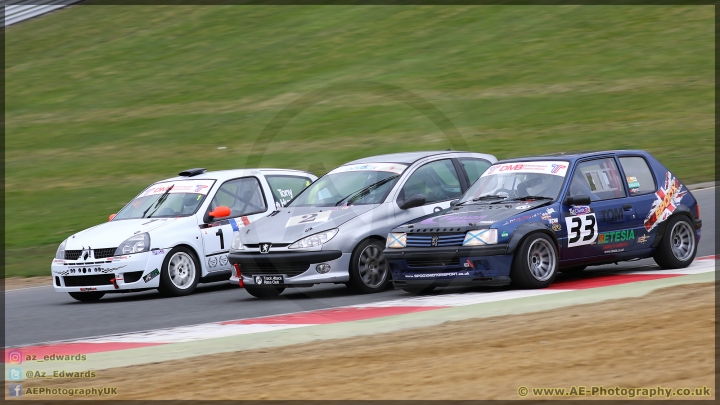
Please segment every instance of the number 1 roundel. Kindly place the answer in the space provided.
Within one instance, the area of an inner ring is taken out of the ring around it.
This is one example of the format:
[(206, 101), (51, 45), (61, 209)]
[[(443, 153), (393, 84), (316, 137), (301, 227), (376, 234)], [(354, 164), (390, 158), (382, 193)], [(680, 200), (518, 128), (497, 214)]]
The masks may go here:
[(591, 244), (595, 242), (598, 234), (597, 229), (597, 221), (594, 213), (589, 213), (584, 215), (570, 216), (565, 218), (567, 233), (568, 231), (568, 247), (572, 247)]

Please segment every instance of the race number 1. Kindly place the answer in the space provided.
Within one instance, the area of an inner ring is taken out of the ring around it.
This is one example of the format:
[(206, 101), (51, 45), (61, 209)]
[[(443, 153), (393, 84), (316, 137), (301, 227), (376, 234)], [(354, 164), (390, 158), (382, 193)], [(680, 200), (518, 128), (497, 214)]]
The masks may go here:
[(585, 215), (571, 216), (565, 218), (567, 230), (568, 230), (568, 247), (572, 247), (592, 244), (597, 238), (597, 221), (594, 213), (590, 213)]

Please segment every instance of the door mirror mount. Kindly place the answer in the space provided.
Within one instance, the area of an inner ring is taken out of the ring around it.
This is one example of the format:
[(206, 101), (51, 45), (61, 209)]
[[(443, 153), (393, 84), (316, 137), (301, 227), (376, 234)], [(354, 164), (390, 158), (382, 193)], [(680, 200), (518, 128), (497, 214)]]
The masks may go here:
[(405, 199), (399, 207), (404, 210), (425, 205), (426, 199), (425, 195), (421, 194), (413, 194)]
[(207, 222), (211, 221), (217, 218), (222, 218), (227, 217), (231, 215), (231, 210), (229, 207), (225, 206), (217, 206), (213, 211), (209, 212), (206, 216)]
[(573, 196), (570, 196), (565, 199), (564, 204), (569, 206), (574, 205), (588, 205), (592, 202), (591, 201), (590, 197), (586, 195), (577, 195)]

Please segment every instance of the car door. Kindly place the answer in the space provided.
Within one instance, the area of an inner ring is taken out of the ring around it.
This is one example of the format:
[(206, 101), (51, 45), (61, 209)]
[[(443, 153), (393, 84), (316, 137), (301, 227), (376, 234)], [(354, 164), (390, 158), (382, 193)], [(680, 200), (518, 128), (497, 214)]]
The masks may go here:
[(656, 234), (653, 224), (646, 220), (651, 210), (653, 204), (658, 197), (656, 193), (658, 190), (658, 179), (656, 179), (648, 163), (644, 157), (635, 155), (621, 156), (618, 159), (624, 175), (625, 184), (628, 188), (628, 192), (633, 205), (635, 209), (635, 213), (629, 225), (634, 229), (635, 243), (631, 250), (638, 250), (649, 249), (654, 241)]
[[(614, 156), (585, 160), (577, 163), (566, 192), (566, 196), (561, 199), (565, 231), (563, 239), (563, 259), (575, 259), (587, 257), (612, 255), (630, 250), (634, 244), (634, 231), (632, 222), (636, 216), (632, 199), (628, 198), (626, 188)], [(588, 206), (566, 205), (566, 197), (589, 196), (591, 201)]]
[[(227, 256), (235, 232), (237, 232), (243, 227), (265, 215), (268, 210), (268, 206), (265, 194), (257, 177), (251, 176), (228, 180), (221, 185), (213, 197), (203, 217), (203, 222), (200, 226), (204, 249), (205, 263), (208, 272), (222, 271), (231, 269)], [(221, 205), (230, 208), (231, 215), (227, 217), (210, 219), (208, 214)]]
[[(458, 171), (450, 158), (427, 162), (417, 168), (405, 181), (401, 186), (395, 202), (395, 218), (400, 222), (404, 222), (451, 207), (450, 206), (451, 201), (458, 199), (463, 192)], [(400, 208), (404, 200), (414, 194), (421, 194), (425, 196), (427, 202), (423, 206), (406, 209)]]

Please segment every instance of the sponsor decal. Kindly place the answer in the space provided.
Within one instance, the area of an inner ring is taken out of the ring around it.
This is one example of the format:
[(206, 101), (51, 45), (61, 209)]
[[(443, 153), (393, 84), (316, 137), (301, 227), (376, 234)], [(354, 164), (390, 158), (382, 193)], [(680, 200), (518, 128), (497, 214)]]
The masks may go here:
[(604, 244), (617, 242), (621, 242), (635, 239), (634, 229), (629, 229), (627, 230), (622, 230), (611, 232), (600, 233), (598, 236), (597, 241), (598, 244)]
[(546, 211), (546, 213), (551, 214), (555, 212), (556, 211), (552, 208), (547, 208)]
[(548, 223), (551, 224), (556, 224), (558, 223), (558, 219), (556, 218), (550, 218), (549, 220), (548, 218)]
[(684, 187), (670, 172), (666, 172), (666, 178), (663, 186), (655, 193), (656, 198), (644, 222), (645, 230), (650, 231), (659, 224), (666, 220), (674, 211), (683, 198), (688, 193)]
[(227, 255), (221, 255), (218, 260), (220, 265), (221, 266), (225, 266), (228, 264), (228, 260)]
[(160, 274), (159, 270), (156, 268), (151, 272), (147, 274), (144, 276), (143, 277), (144, 282), (147, 283), (156, 277)]
[(632, 176), (626, 178), (631, 193), (634, 193), (640, 191), (640, 184), (636, 177)]
[(568, 230), (568, 248), (585, 245), (589, 245), (594, 243), (598, 237), (597, 221), (594, 213), (590, 213), (585, 215), (570, 216), (565, 218), (566, 226)]
[(405, 278), (434, 278), (438, 277), (461, 276), (468, 276), (471, 274), (467, 271), (459, 271), (457, 272), (435, 273), (421, 273), (405, 274)]
[(283, 206), (293, 198), (293, 193), (291, 189), (281, 189), (279, 188), (275, 190), (277, 190), (280, 196), (280, 202), (282, 206)]
[(542, 213), (541, 218), (543, 220), (550, 220), (552, 217), (553, 216), (549, 213)]
[(622, 208), (613, 208), (609, 209), (600, 211), (600, 220), (604, 222), (609, 222), (624, 221), (624, 216)]
[(585, 215), (590, 213), (592, 209), (588, 206), (574, 206), (570, 208), (569, 212), (573, 215)]
[(155, 250), (152, 250), (152, 254), (155, 255), (161, 255), (165, 254), (165, 250), (163, 249), (159, 249)]
[(214, 256), (208, 258), (208, 266), (211, 267), (215, 267), (217, 264), (217, 258)]
[(494, 221), (480, 221), (475, 223), (482, 224), (493, 224), (496, 222)]
[(501, 237), (505, 238), (506, 237), (510, 236), (509, 235), (507, 231), (504, 231), (501, 233)]
[(614, 243), (603, 246), (603, 252), (604, 254), (611, 253), (616, 253), (624, 251), (629, 246), (629, 242), (621, 242), (617, 243)]
[(520, 205), (515, 208), (515, 209), (520, 210), (528, 209), (532, 207), (529, 205)]
[(639, 237), (638, 236), (637, 242), (641, 244), (646, 243), (649, 238), (649, 235), (646, 234)]
[(564, 177), (567, 172), (567, 162), (557, 161), (537, 161), (533, 162), (522, 162), (502, 164), (494, 165), (487, 169), (481, 176), (482, 177), (498, 173), (508, 172), (517, 173), (537, 173), (550, 174)]
[[(333, 211), (326, 211), (324, 212), (312, 213), (291, 217), (286, 224), (285, 227), (288, 227), (302, 224), (306, 224), (316, 222), (326, 222), (329, 218)], [(343, 206), (343, 210), (347, 208), (346, 206)]]
[(172, 186), (173, 186), (169, 193), (171, 194), (186, 193), (191, 193), (205, 195), (209, 192), (210, 188), (214, 182), (214, 180), (186, 180), (182, 181), (167, 182), (154, 184), (138, 196), (138, 198), (153, 195), (162, 194)]
[(557, 223), (559, 224), (556, 224), (552, 225), (552, 230), (557, 232), (562, 230), (562, 228), (561, 224)]
[(402, 173), (408, 166), (400, 164), (392, 163), (373, 163), (371, 164), (359, 164), (342, 166), (335, 169), (327, 174), (333, 174), (346, 172), (363, 171), (377, 171), (390, 172), (398, 174)]
[(516, 222), (523, 221), (534, 218), (541, 215), (540, 213), (537, 213), (533, 214), (528, 214), (516, 217), (509, 220), (502, 224), (504, 226), (511, 224)]

